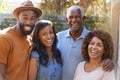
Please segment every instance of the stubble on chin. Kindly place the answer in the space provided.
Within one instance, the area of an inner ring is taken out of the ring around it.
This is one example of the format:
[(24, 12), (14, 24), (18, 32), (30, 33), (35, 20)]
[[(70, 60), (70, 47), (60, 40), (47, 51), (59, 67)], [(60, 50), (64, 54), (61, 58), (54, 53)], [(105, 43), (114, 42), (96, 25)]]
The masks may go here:
[(26, 25), (24, 25), (20, 24), (20, 31), (23, 36), (26, 36), (31, 34), (33, 30), (34, 26), (30, 26), (31, 29), (27, 30), (25, 28)]

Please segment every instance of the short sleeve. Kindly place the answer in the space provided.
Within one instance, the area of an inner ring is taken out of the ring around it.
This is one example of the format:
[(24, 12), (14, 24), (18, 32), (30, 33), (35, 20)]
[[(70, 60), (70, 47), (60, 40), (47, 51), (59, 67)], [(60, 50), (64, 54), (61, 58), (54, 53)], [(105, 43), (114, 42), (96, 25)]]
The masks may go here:
[(8, 40), (4, 37), (0, 35), (0, 63), (4, 64), (8, 64), (7, 63), (8, 60), (7, 60), (10, 53), (10, 45)]
[(37, 59), (37, 62), (39, 68), (39, 55), (37, 51), (32, 51), (31, 55), (32, 59), (33, 57)]
[(40, 58), (39, 57), (39, 55), (37, 51), (32, 51), (31, 56), (32, 57)]

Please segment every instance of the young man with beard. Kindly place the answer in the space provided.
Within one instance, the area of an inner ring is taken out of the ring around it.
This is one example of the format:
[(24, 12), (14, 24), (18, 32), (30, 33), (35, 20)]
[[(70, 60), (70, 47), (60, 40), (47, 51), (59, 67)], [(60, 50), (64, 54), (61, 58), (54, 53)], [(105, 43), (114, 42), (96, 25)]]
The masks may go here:
[(17, 24), (15, 26), (11, 27), (9, 27), (1, 31), (0, 36), (0, 80), (27, 80), (28, 74), (29, 63), (30, 53), (31, 40), (30, 40), (31, 38), (27, 36), (32, 32), (32, 31), (34, 27), (35, 23), (39, 17), (40, 17), (42, 13), (40, 9), (36, 8), (31, 1), (26, 1), (22, 3), (20, 7), (16, 8), (13, 12), (13, 14), (17, 20)]

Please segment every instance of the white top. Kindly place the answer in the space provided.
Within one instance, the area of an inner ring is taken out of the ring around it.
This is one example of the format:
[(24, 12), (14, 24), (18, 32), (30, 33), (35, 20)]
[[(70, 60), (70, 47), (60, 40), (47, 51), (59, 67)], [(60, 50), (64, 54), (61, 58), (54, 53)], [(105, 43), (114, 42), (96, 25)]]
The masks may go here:
[(77, 67), (76, 70), (74, 77), (74, 80), (115, 80), (115, 76), (114, 71), (113, 69), (111, 72), (104, 72), (102, 68), (102, 66), (98, 67), (98, 68), (91, 72), (85, 72), (84, 68), (85, 64), (85, 60), (84, 62), (80, 62)]

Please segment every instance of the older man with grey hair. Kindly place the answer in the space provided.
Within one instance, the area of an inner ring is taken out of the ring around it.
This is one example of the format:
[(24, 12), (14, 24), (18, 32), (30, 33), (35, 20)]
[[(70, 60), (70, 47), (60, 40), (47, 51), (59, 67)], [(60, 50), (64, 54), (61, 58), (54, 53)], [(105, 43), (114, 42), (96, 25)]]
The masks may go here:
[[(84, 12), (82, 8), (78, 6), (74, 5), (74, 6), (69, 7), (67, 10), (66, 20), (68, 25), (69, 25), (69, 29), (66, 30), (58, 33), (57, 32), (58, 44), (57, 46), (58, 48), (61, 52), (63, 61), (63, 73), (62, 80), (73, 80), (74, 75), (75, 71), (75, 70), (77, 66), (80, 61), (83, 61), (82, 57), (81, 52), (82, 41), (85, 36), (86, 36), (89, 31), (87, 30), (83, 24), (84, 22)], [(107, 65), (106, 70), (110, 70), (113, 69), (113, 66), (110, 65), (113, 64), (112, 61), (110, 61), (109, 59), (104, 61), (105, 67), (107, 63)]]
[(84, 14), (83, 9), (81, 7), (77, 6), (72, 6), (68, 8), (67, 11), (66, 19), (67, 23), (70, 27), (69, 29), (61, 32), (57, 33), (58, 41), (58, 47), (60, 50), (62, 55), (63, 63), (63, 73), (62, 80), (73, 80), (75, 70), (78, 63), (83, 60), (80, 51), (81, 53), (81, 49), (82, 41), (85, 36), (88, 32), (88, 30), (83, 26)]

